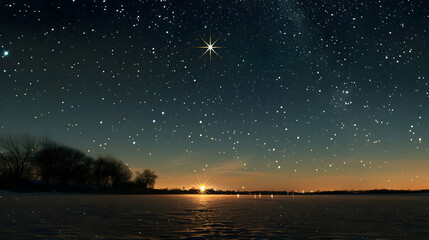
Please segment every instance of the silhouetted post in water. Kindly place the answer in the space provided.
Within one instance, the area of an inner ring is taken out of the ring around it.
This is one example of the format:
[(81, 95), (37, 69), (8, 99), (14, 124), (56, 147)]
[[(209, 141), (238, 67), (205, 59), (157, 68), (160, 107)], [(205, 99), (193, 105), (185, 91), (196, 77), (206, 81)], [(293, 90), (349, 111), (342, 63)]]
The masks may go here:
[(155, 171), (151, 171), (150, 169), (146, 169), (141, 173), (137, 171), (136, 174), (137, 176), (135, 180), (136, 184), (137, 184), (144, 189), (151, 188), (153, 188), (155, 184), (155, 182), (158, 177), (155, 173)]
[(33, 138), (27, 135), (21, 137), (17, 137), (7, 136), (0, 140), (0, 159), (5, 167), (3, 174), (7, 174), (7, 178), (8, 177), (12, 184), (16, 184), (22, 181), (26, 174), (30, 174), (31, 169), (27, 168), (30, 163), (37, 148), (36, 139)]

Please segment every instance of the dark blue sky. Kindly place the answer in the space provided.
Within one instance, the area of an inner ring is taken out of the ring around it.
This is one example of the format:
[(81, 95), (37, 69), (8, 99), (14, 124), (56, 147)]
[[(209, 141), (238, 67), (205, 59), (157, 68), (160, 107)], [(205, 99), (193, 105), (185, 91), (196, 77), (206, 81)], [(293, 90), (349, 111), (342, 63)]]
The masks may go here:
[[(274, 189), (389, 188), (424, 188), (429, 186), (429, 173), (422, 170), (429, 167), (429, 120), (428, 49), (429, 3), (424, 1), (151, 1), (2, 1), (0, 8), (0, 135), (28, 133), (40, 137), (47, 136), (58, 142), (73, 146), (93, 156), (108, 154), (121, 158), (135, 168), (152, 168), (160, 174), (160, 187), (192, 186), (196, 175), (210, 180), (212, 186), (222, 188)], [(213, 57), (211, 64), (207, 55), (198, 61), (204, 50), (191, 47), (204, 45), (198, 36), (208, 39), (211, 31), (213, 39), (221, 38), (215, 45), (226, 47), (215, 50), (222, 58)]]

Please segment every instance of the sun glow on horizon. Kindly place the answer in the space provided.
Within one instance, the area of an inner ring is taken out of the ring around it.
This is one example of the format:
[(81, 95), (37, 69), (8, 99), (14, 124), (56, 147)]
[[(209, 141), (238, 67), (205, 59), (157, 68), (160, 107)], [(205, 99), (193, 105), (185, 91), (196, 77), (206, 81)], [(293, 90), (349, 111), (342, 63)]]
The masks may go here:
[(195, 175), (196, 184), (197, 188), (201, 194), (207, 193), (207, 190), (212, 188), (213, 186), (213, 184), (209, 180), (207, 175)]

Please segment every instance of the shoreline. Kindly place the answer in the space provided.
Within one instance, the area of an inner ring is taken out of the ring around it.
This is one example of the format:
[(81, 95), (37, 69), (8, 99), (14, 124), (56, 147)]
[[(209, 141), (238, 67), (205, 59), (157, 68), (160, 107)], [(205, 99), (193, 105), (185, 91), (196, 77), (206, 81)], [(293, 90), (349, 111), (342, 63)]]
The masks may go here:
[(64, 196), (81, 195), (85, 196), (94, 195), (229, 195), (252, 196), (294, 196), (312, 196), (323, 195), (327, 196), (332, 195), (354, 196), (359, 195), (378, 195), (376, 196), (384, 195), (388, 196), (403, 195), (410, 195), (429, 196), (429, 189), (415, 190), (391, 190), (385, 189), (363, 190), (352, 190), (348, 191), (344, 190), (332, 191), (306, 192), (280, 191), (248, 191), (244, 192), (232, 191), (214, 191), (203, 193), (197, 191), (187, 190), (180, 190), (152, 189), (146, 192), (133, 192), (109, 190), (105, 192), (85, 192), (63, 191), (65, 192), (57, 191), (33, 191), (28, 189), (25, 191), (17, 191), (0, 189), (0, 197), (14, 195), (48, 195), (55, 196), (59, 195)]

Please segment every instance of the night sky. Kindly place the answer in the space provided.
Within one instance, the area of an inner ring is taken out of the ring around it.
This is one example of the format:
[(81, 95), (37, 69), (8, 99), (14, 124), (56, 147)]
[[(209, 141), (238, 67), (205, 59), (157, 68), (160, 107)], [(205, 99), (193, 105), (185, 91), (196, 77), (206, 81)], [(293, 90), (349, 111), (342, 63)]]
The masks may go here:
[[(115, 1), (111, 0), (11, 1), (0, 1), (0, 135), (23, 134), (49, 138), (81, 150), (91, 156), (112, 155), (128, 163), (135, 170), (150, 168), (158, 174), (157, 188), (197, 186), (197, 178), (208, 182), (207, 187), (236, 190), (307, 190), (396, 188), (409, 189), (429, 188), (429, 1), (422, 0), (348, 1), (344, 0), (320, 1), (295, 0), (261, 1)], [(206, 49), (192, 47), (205, 45), (199, 36), (209, 42), (210, 32), (215, 46), (220, 58), (213, 53), (210, 63), (209, 52), (199, 59)]]

